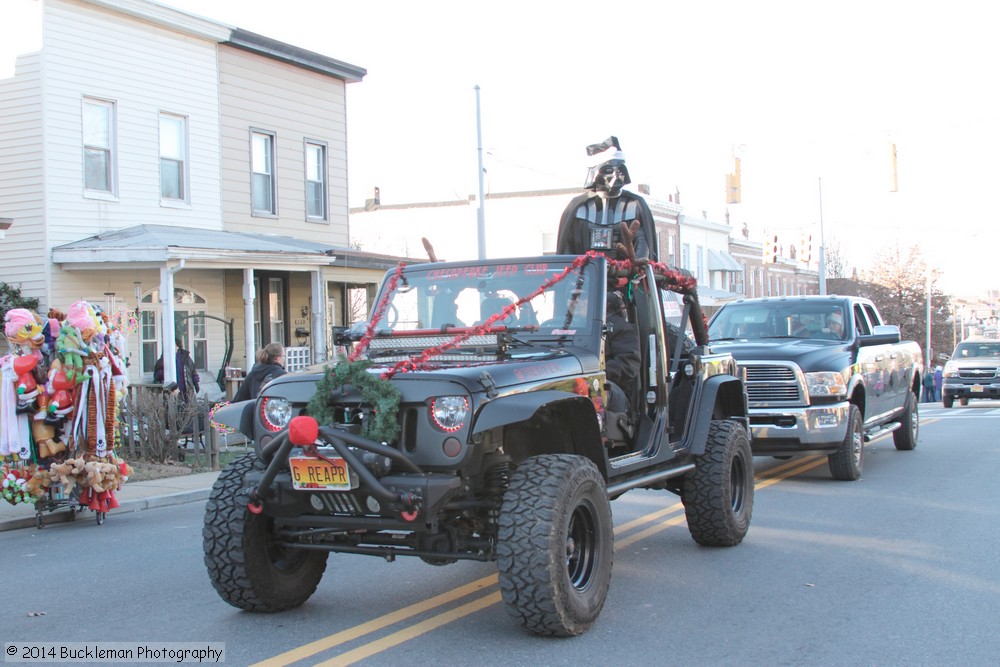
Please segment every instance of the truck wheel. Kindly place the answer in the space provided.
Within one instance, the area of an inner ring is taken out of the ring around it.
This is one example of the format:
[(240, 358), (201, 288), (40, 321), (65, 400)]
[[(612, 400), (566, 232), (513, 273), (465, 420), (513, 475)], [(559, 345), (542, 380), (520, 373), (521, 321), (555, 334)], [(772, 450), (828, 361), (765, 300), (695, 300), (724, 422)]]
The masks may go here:
[(860, 409), (852, 403), (849, 407), (847, 433), (837, 452), (828, 456), (829, 467), (834, 480), (853, 481), (861, 477), (863, 466), (863, 435)]
[(893, 432), (894, 444), (897, 450), (913, 450), (917, 446), (919, 431), (919, 410), (917, 397), (914, 392), (909, 392), (907, 396), (905, 409), (900, 419), (901, 427)]
[(739, 544), (747, 533), (751, 519), (754, 494), (754, 478), (751, 449), (746, 429), (739, 423), (728, 420), (713, 420), (710, 425), (705, 453), (696, 460), (696, 469), (684, 477), (682, 497), (689, 531), (694, 541), (704, 546), (733, 546)]
[(943, 406), (945, 408), (953, 408), (953, 397), (945, 394), (942, 398)]
[(512, 472), (499, 517), (497, 559), (500, 587), (509, 614), (530, 632), (541, 635), (570, 636), (581, 634), (590, 628), (602, 610), (609, 588), (613, 557), (613, 526), (605, 482), (594, 464), (588, 459), (573, 455), (542, 455), (527, 459)]
[(274, 541), (274, 520), (263, 514), (253, 514), (248, 509), (249, 492), (244, 483), (244, 476), (253, 469), (263, 469), (255, 454), (251, 453), (237, 459), (221, 473), (214, 485), (206, 507), (203, 531), (204, 560), (213, 586), (226, 603), (247, 611), (270, 612), (281, 611), (302, 605), (314, 592), (325, 570), (328, 552), (285, 549)]

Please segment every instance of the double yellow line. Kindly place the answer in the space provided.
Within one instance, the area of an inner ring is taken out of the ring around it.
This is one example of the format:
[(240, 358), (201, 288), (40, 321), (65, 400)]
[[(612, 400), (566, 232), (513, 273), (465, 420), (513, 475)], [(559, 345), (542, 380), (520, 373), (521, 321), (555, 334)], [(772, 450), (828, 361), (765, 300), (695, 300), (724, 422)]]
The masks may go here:
[[(302, 660), (477, 593), (498, 585), (498, 574), (492, 574), (442, 594), (400, 609), (372, 620), (296, 648), (256, 664), (255, 667), (274, 667), (287, 665)], [(502, 597), (498, 589), (484, 595), (318, 664), (325, 667), (349, 665), (396, 646), (452, 622), (500, 602)], [(668, 507), (643, 516), (615, 527), (615, 550), (622, 549), (685, 521), (683, 503), (677, 502)], [(755, 490), (759, 490), (826, 463), (826, 456), (814, 455), (789, 461), (755, 475)], [(654, 524), (622, 538), (617, 537), (647, 524)]]

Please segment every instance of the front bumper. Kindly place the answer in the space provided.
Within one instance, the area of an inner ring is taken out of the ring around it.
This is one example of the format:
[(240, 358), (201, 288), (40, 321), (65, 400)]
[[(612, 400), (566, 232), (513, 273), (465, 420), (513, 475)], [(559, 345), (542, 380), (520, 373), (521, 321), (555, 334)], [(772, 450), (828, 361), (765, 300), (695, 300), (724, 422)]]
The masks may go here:
[(942, 395), (954, 398), (987, 399), (1000, 399), (1000, 384), (993, 380), (981, 382), (965, 381), (944, 381), (942, 387)]
[(846, 437), (848, 426), (847, 420), (850, 404), (845, 401), (832, 404), (786, 408), (750, 408), (749, 414), (752, 436), (751, 448), (755, 455), (769, 455), (836, 450)]

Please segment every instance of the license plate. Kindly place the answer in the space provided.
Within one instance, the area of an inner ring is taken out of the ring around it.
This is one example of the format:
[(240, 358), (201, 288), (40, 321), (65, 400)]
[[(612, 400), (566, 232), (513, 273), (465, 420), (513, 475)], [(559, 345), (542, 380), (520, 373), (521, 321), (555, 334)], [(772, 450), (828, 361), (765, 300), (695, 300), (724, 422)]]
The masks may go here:
[(969, 390), (973, 393), (981, 393), (984, 391), (984, 387), (981, 385), (972, 385)]
[(348, 491), (358, 487), (357, 477), (353, 474), (343, 458), (333, 456), (325, 460), (308, 457), (289, 457), (293, 488), (299, 490), (328, 491)]

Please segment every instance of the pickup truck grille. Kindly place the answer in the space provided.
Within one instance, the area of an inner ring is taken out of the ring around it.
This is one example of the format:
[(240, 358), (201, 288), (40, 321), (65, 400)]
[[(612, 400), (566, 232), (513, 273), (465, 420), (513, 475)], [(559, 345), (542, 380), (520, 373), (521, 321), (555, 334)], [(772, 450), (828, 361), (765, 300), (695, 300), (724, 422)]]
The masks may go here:
[(759, 407), (763, 404), (799, 404), (803, 402), (800, 383), (795, 368), (783, 365), (751, 364), (741, 365), (750, 407)]
[(991, 379), (997, 376), (999, 370), (994, 366), (988, 366), (984, 367), (967, 367), (959, 369), (959, 378), (965, 380), (976, 380)]

